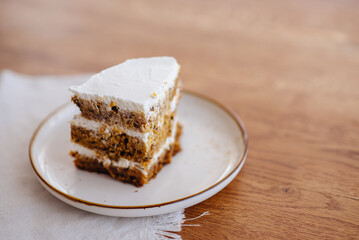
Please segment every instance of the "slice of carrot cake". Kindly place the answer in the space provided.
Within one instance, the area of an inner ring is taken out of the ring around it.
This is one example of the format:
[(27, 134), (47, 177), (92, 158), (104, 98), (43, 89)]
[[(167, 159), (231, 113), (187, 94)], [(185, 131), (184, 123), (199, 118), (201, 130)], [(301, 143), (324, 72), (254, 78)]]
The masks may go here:
[(178, 78), (180, 67), (174, 57), (152, 57), (127, 60), (123, 63), (109, 68), (93, 76), (86, 82), (79, 86), (74, 86), (69, 89), (73, 93), (72, 100), (79, 108), (82, 114), (75, 115), (71, 123), (71, 139), (75, 146), (70, 153), (75, 159), (75, 164), (78, 168), (86, 170), (107, 173), (118, 180), (140, 186), (146, 183), (160, 171), (163, 165), (170, 162), (172, 157), (179, 149), (179, 136), (181, 132), (181, 127), (177, 119), (177, 107), (180, 96), (180, 86)]

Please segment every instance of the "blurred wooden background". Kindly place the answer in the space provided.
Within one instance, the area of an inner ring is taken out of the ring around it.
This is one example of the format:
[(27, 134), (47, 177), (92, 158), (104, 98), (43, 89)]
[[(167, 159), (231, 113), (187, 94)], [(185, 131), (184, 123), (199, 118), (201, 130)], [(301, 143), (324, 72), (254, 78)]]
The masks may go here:
[(238, 113), (247, 127), (250, 142), (247, 162), (238, 176), (228, 187), (212, 198), (186, 210), (187, 217), (194, 217), (205, 211), (210, 211), (210, 215), (194, 221), (202, 227), (184, 227), (181, 233), (183, 239), (359, 239), (359, 1), (335, 1), (331, 0), (305, 1), (287, 1), (181, 0), (130, 1), (110, 0), (106, 1), (82, 0), (73, 1), (45, 0), (0, 0), (0, 69), (9, 69), (27, 74), (65, 74), (95, 72), (123, 61), (128, 58), (167, 55), (175, 56), (182, 66), (182, 77), (185, 88), (200, 92), (213, 98), (228, 106)]

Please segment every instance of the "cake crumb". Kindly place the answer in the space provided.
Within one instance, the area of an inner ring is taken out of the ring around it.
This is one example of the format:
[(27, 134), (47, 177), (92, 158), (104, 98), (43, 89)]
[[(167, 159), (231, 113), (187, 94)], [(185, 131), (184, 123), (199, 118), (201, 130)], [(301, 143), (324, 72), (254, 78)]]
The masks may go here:
[(108, 106), (112, 107), (117, 106), (116, 102), (111, 101), (110, 105)]

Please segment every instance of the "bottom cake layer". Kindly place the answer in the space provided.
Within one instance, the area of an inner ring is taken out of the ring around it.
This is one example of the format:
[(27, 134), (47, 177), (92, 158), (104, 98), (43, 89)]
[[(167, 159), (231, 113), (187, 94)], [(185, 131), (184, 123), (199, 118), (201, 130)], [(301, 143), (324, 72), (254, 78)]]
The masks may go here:
[(147, 168), (145, 169), (117, 166), (114, 164), (108, 164), (104, 161), (96, 157), (82, 154), (77, 151), (71, 151), (69, 154), (75, 158), (74, 162), (76, 167), (80, 169), (85, 170), (92, 172), (105, 173), (118, 180), (123, 182), (130, 183), (138, 187), (140, 187), (147, 183), (150, 179), (154, 178), (164, 165), (170, 163), (172, 158), (175, 154), (181, 150), (179, 140), (181, 133), (181, 127), (178, 123), (175, 139), (175, 141), (170, 144), (168, 148), (161, 152), (156, 161)]

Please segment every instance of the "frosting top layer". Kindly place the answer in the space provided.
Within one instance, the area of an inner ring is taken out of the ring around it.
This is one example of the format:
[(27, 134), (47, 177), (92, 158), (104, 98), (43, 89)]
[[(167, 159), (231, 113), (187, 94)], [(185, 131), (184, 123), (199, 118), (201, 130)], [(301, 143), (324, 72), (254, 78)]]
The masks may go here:
[(154, 105), (166, 96), (166, 91), (175, 85), (175, 81), (178, 75), (180, 67), (175, 58), (171, 57), (153, 57), (149, 58), (145, 58), (129, 59), (122, 63), (104, 70), (97, 74), (93, 75), (90, 79), (80, 86), (74, 86), (70, 87), (70, 91), (83, 97), (88, 98), (97, 97), (104, 98), (105, 101), (114, 101), (120, 104), (119, 108), (128, 108), (132, 110), (137, 110), (148, 111), (150, 107)]

